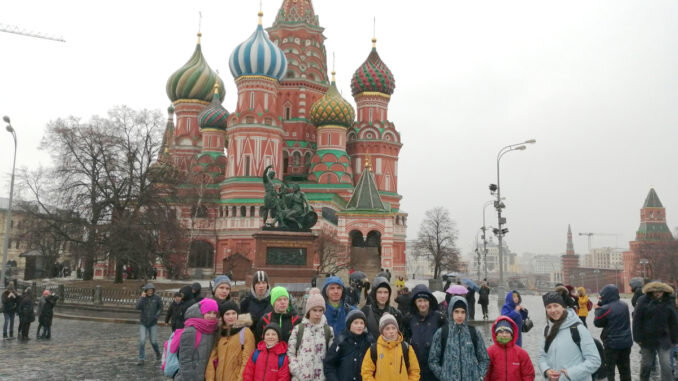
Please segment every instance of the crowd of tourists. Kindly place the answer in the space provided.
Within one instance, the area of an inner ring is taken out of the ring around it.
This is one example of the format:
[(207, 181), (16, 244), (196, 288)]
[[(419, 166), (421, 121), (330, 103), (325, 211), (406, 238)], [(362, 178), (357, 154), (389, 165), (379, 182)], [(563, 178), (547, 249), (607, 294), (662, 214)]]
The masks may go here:
[[(139, 364), (143, 364), (145, 342), (148, 337), (166, 376), (179, 380), (242, 380), (246, 381), (303, 380), (390, 380), (487, 380), (545, 380), (578, 381), (602, 379), (613, 380), (617, 371), (622, 381), (630, 380), (630, 352), (634, 341), (641, 346), (640, 380), (648, 380), (655, 366), (663, 381), (673, 380), (671, 356), (678, 341), (678, 323), (673, 288), (661, 282), (651, 282), (643, 286), (634, 302), (633, 319), (616, 286), (611, 284), (603, 287), (595, 304), (587, 297), (585, 289), (561, 285), (542, 296), (547, 322), (540, 340), (536, 371), (528, 354), (522, 347), (522, 335), (533, 327), (519, 291), (507, 292), (500, 316), (491, 324), (492, 345), (488, 348), (481, 332), (468, 322), (472, 314), (466, 287), (459, 284), (449, 286), (445, 300), (438, 300), (426, 285), (418, 285), (411, 290), (399, 283), (397, 299), (387, 277), (377, 276), (370, 284), (364, 305), (354, 296), (356, 284), (345, 285), (339, 277), (329, 276), (321, 287), (308, 289), (299, 312), (292, 305), (290, 295), (284, 287), (273, 287), (266, 272), (254, 272), (250, 293), (237, 303), (231, 296), (231, 279), (219, 275), (212, 283), (212, 297), (202, 298), (199, 283), (183, 288), (176, 294), (165, 321), (173, 330), (162, 355), (157, 342), (157, 323), (163, 307), (151, 284), (147, 284), (137, 307), (141, 312)], [(587, 329), (587, 315), (594, 314), (593, 325), (603, 328), (599, 342)], [(478, 291), (481, 307), (490, 291), (485, 282)], [(488, 318), (485, 306), (482, 318)]]
[(22, 341), (26, 341), (31, 339), (29, 334), (31, 323), (35, 322), (37, 314), (38, 324), (36, 335), (36, 339), (40, 340), (44, 339), (47, 340), (51, 339), (51, 330), (54, 308), (59, 297), (48, 290), (44, 290), (38, 302), (38, 309), (36, 314), (34, 306), (34, 299), (31, 287), (26, 288), (21, 295), (17, 292), (12, 284), (9, 284), (1, 296), (2, 300), (4, 321), (3, 328), (3, 340), (14, 340), (14, 327), (15, 317), (19, 316), (19, 321), (17, 333), (17, 338)]

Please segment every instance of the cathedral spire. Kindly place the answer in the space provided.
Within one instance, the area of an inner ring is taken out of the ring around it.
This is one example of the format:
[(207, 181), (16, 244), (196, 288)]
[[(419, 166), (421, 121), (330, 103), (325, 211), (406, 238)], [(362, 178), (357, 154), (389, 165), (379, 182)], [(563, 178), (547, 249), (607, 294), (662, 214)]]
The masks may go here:
[(655, 241), (662, 241), (673, 240), (673, 237), (666, 223), (666, 218), (665, 209), (653, 187), (650, 190), (641, 209), (641, 222), (636, 235), (636, 241), (646, 241), (650, 240)]
[(303, 23), (318, 27), (319, 23), (318, 17), (315, 14), (311, 0), (284, 0), (277, 15), (273, 25), (276, 26), (279, 24), (296, 24)]

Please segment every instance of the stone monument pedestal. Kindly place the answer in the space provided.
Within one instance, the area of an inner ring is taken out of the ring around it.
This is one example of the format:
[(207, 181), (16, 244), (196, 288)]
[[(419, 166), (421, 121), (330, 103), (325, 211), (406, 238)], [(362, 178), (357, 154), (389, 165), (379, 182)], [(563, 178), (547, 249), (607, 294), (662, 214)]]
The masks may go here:
[(317, 236), (311, 232), (299, 232), (272, 230), (261, 230), (253, 235), (256, 245), (255, 259), (253, 265), (253, 270), (261, 270), (266, 271), (272, 283), (306, 283), (310, 284), (311, 280), (315, 274), (314, 262), (316, 254), (316, 242)]

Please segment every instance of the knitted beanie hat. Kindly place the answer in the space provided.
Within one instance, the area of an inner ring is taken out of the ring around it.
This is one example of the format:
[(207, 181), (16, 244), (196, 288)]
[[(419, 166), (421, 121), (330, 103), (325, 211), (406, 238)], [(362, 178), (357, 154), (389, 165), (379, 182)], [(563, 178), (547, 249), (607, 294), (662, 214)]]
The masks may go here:
[(458, 308), (460, 308), (466, 311), (468, 310), (467, 304), (464, 301), (458, 300), (453, 304), (452, 311)]
[(46, 296), (45, 297), (50, 295), (50, 291), (46, 289), (45, 289), (42, 294), (42, 296)]
[(321, 307), (324, 311), (326, 308), (325, 301), (323, 297), (319, 294), (311, 294), (306, 303), (304, 316), (308, 317), (310, 309), (317, 307)]
[(321, 295), (321, 290), (316, 287), (309, 289), (308, 294), (310, 296), (315, 294), (320, 295)]
[(281, 330), (280, 326), (276, 323), (268, 323), (270, 324), (266, 325), (262, 333), (262, 339), (264, 338), (267, 331), (269, 330), (273, 330), (277, 333), (279, 341), (280, 340), (282, 339)]
[(220, 306), (219, 310), (222, 315), (226, 312), (229, 311), (234, 311), (237, 313), (235, 314), (240, 314), (240, 309), (237, 303), (231, 300), (228, 300)]
[(255, 271), (252, 281), (253, 285), (259, 282), (265, 282), (268, 284), (270, 284), (268, 276), (266, 272), (264, 271), (258, 270), (260, 271)]
[(202, 315), (204, 315), (209, 312), (219, 312), (219, 308), (217, 302), (212, 299), (206, 298), (200, 301), (200, 310)]
[(285, 297), (289, 299), (289, 294), (287, 290), (284, 287), (280, 286), (275, 286), (271, 291), (271, 304), (273, 307), (277, 299), (281, 297)]
[(565, 301), (562, 296), (561, 293), (553, 291), (554, 292), (549, 292), (545, 294), (542, 296), (543, 302), (545, 307), (551, 304), (555, 303), (560, 304), (563, 308), (567, 308)]
[(215, 290), (219, 287), (218, 286), (225, 283), (229, 285), (229, 287), (232, 286), (231, 281), (229, 277), (225, 275), (220, 275), (216, 277), (213, 282), (213, 290)]
[(497, 333), (501, 331), (506, 331), (512, 334), (513, 334), (513, 330), (511, 325), (507, 320), (503, 319), (496, 324), (494, 332)]
[(356, 309), (351, 311), (347, 314), (346, 321), (346, 326), (350, 331), (350, 327), (353, 321), (357, 319), (362, 319), (365, 323), (366, 324), (367, 323), (367, 319), (365, 315), (362, 311)]
[(379, 332), (382, 333), (384, 328), (388, 325), (391, 324), (395, 325), (396, 328), (398, 328), (398, 324), (396, 319), (392, 314), (388, 313), (384, 313), (379, 321)]

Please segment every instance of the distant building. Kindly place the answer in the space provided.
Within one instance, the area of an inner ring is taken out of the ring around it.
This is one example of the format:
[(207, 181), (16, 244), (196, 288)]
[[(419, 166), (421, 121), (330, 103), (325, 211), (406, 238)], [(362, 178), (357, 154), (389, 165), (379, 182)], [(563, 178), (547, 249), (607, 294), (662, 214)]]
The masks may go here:
[(660, 279), (675, 286), (678, 274), (678, 243), (671, 233), (666, 223), (666, 212), (655, 190), (651, 188), (640, 211), (640, 225), (637, 231), (635, 240), (629, 243), (630, 249), (623, 253), (624, 285), (626, 292), (630, 292), (629, 282), (632, 277), (643, 277), (653, 279)]
[[(494, 242), (492, 237), (489, 237), (487, 244), (487, 257), (486, 255), (488, 274), (498, 273), (499, 269), (499, 249), (498, 244)], [(510, 251), (510, 249), (505, 241), (503, 241), (503, 257), (504, 273), (516, 273), (520, 272), (519, 263), (517, 259), (517, 254)]]
[(562, 273), (563, 283), (569, 284), (574, 282), (573, 274), (576, 269), (580, 267), (579, 262), (579, 256), (575, 255), (572, 238), (571, 226), (568, 225), (567, 239), (566, 254), (561, 257), (562, 269)]

